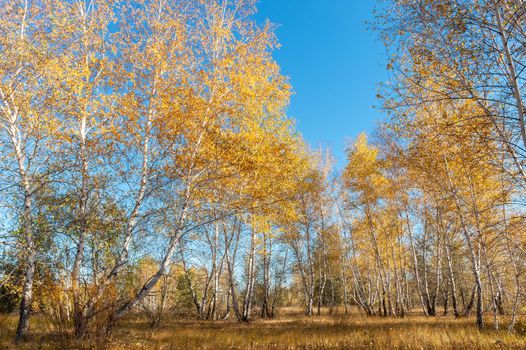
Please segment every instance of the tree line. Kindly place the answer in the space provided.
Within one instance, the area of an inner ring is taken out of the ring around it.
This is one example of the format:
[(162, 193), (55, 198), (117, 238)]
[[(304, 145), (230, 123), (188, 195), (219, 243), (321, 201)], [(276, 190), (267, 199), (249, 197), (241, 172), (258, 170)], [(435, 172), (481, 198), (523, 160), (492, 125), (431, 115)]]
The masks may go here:
[(144, 315), (153, 327), (170, 314), (207, 320), (273, 318), (283, 306), (302, 307), (308, 316), (357, 306), (365, 316), (405, 316), (416, 311), (430, 317), (450, 313), (458, 318), (475, 314), (478, 328), (484, 328), (484, 315), (491, 315), (495, 329), (504, 321), (512, 332), (523, 304), (524, 262), (523, 209), (526, 145), (524, 90), (526, 10), (522, 1), (392, 1), (380, 4), (373, 26), (387, 46), (392, 81), (378, 94), (388, 117), (378, 128), (372, 143), (362, 134), (348, 147), (346, 168), (338, 172), (328, 151), (309, 149), (285, 113), (293, 89), (271, 55), (278, 46), (272, 23), (257, 21), (255, 0), (213, 0), (179, 1), (149, 0), (101, 2), (93, 0), (0, 1), (0, 182), (2, 219), (0, 229), (0, 306), (3, 311), (19, 311), (17, 339), (27, 336), (32, 313), (39, 313), (59, 331), (73, 330), (77, 338), (110, 333), (116, 322), (132, 312)]

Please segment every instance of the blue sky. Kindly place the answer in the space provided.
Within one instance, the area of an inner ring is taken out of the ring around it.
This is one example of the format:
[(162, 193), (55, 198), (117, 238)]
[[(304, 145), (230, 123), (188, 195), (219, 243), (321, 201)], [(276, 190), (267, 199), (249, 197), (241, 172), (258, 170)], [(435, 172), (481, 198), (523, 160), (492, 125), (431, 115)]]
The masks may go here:
[(289, 116), (296, 119), (298, 128), (306, 140), (313, 148), (322, 145), (330, 148), (338, 162), (337, 167), (342, 168), (345, 163), (345, 146), (347, 141), (355, 137), (362, 131), (372, 131), (377, 121), (383, 118), (382, 112), (372, 107), (378, 104), (375, 96), (377, 92), (377, 84), (387, 80), (385, 51), (382, 43), (376, 39), (375, 34), (368, 30), (365, 21), (372, 19), (374, 0), (260, 0), (258, 18), (262, 19), (267, 18), (278, 25), (277, 34), (281, 47), (274, 55), (284, 74), (290, 77), (294, 92), (289, 110)]

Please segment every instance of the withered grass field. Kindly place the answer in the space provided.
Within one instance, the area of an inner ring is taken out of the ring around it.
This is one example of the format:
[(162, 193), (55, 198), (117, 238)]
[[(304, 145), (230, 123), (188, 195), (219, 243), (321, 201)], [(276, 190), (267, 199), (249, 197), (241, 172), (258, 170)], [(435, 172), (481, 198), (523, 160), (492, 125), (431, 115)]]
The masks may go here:
[(188, 320), (171, 320), (166, 318), (160, 327), (152, 329), (142, 318), (130, 318), (121, 322), (111, 338), (79, 343), (71, 340), (69, 336), (60, 334), (46, 335), (46, 322), (38, 317), (33, 318), (32, 338), (24, 344), (14, 344), (11, 340), (15, 327), (16, 315), (0, 316), (0, 349), (107, 349), (111, 350), (132, 349), (208, 349), (212, 350), (223, 349), (464, 349), (526, 349), (526, 331), (520, 323), (515, 334), (508, 334), (505, 330), (497, 331), (489, 329), (480, 332), (475, 328), (473, 319), (467, 318), (455, 319), (451, 317), (428, 318), (420, 316), (409, 316), (405, 318), (367, 318), (354, 313), (350, 315), (323, 315), (319, 317), (307, 318), (298, 313), (289, 312), (274, 320), (268, 321), (258, 320), (245, 325), (233, 321), (203, 322)]

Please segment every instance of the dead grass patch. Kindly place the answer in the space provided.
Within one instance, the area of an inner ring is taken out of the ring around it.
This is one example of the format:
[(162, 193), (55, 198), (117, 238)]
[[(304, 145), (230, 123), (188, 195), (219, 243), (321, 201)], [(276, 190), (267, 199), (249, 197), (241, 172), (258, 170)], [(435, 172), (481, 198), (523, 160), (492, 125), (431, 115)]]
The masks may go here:
[(473, 319), (467, 318), (456, 319), (449, 317), (428, 318), (419, 316), (409, 316), (405, 318), (367, 318), (357, 314), (347, 315), (326, 315), (308, 318), (296, 313), (282, 314), (278, 319), (267, 321), (260, 320), (247, 324), (242, 324), (232, 321), (208, 322), (165, 318), (160, 327), (152, 329), (143, 318), (131, 317), (123, 320), (118, 326), (110, 340), (79, 342), (73, 341), (70, 336), (63, 334), (45, 335), (43, 324), (37, 316), (33, 320), (33, 329), (31, 339), (22, 345), (12, 343), (11, 339), (16, 325), (16, 315), (0, 316), (0, 349), (40, 349), (44, 350), (59, 349), (158, 350), (187, 349), (215, 350), (222, 349), (273, 349), (277, 350), (286, 349), (416, 349), (420, 350), (443, 349), (460, 349), (464, 350), (477, 349), (526, 349), (526, 338), (520, 328), (516, 334), (509, 334), (505, 331), (486, 330), (480, 333), (475, 327)]

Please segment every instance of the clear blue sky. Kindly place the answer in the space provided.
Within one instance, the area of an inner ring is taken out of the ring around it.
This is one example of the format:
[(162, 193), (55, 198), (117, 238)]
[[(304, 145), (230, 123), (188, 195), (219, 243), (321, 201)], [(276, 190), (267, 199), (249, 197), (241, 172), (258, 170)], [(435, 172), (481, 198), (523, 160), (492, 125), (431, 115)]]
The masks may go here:
[(385, 51), (381, 42), (377, 40), (375, 34), (368, 30), (365, 21), (372, 19), (372, 12), (375, 0), (260, 0), (258, 18), (263, 19), (267, 18), (278, 25), (277, 34), (281, 47), (274, 55), (284, 74), (290, 77), (294, 92), (288, 115), (296, 119), (298, 128), (308, 143), (314, 147), (322, 145), (330, 148), (338, 162), (337, 167), (341, 168), (345, 162), (345, 146), (347, 141), (355, 137), (362, 131), (372, 131), (377, 121), (383, 118), (381, 111), (372, 107), (379, 104), (376, 99), (377, 84), (387, 80)]

